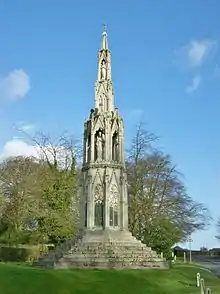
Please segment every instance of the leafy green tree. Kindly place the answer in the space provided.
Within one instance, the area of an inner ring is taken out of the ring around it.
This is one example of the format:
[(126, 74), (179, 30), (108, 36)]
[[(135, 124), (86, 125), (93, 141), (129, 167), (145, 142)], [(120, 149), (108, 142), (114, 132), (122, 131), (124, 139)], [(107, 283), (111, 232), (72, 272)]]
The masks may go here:
[(0, 173), (1, 191), (0, 195), (3, 195), (4, 208), (0, 213), (0, 236), (1, 242), (12, 243), (33, 243), (50, 242), (55, 243), (59, 242), (75, 233), (78, 221), (79, 212), (78, 207), (78, 176), (76, 167), (77, 149), (69, 137), (62, 136), (56, 142), (52, 141), (47, 137), (43, 135), (33, 140), (38, 151), (38, 156), (34, 158), (21, 157), (9, 158), (0, 164)]
[(42, 214), (38, 220), (40, 233), (50, 242), (55, 243), (59, 242), (75, 233), (77, 228), (79, 216), (79, 195), (78, 191), (79, 185), (79, 181), (76, 164), (80, 148), (74, 138), (65, 134), (61, 136), (59, 136), (57, 140), (52, 140), (51, 137), (43, 134), (40, 134), (32, 140), (39, 149), (39, 156), (44, 167), (43, 171), (40, 178), (41, 193), (43, 201), (44, 207), (42, 207)]
[(37, 169), (38, 165), (33, 158), (25, 158), (20, 156), (18, 157), (10, 158), (4, 161), (0, 165), (0, 184), (1, 194), (3, 198), (4, 205), (4, 209), (2, 210), (0, 224), (0, 238), (2, 242), (14, 243), (12, 244), (23, 242), (26, 234), (24, 229), (26, 225), (26, 220), (36, 213), (38, 207), (37, 202), (39, 199), (36, 198), (37, 193), (34, 193), (37, 189), (36, 181), (34, 179)]

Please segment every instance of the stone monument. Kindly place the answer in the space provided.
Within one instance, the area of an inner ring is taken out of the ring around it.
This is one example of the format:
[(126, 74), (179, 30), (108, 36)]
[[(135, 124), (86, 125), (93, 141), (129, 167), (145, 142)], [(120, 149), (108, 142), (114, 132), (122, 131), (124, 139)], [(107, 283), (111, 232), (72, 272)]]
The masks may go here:
[(95, 109), (91, 110), (89, 118), (85, 121), (84, 128), (83, 154), (82, 177), (82, 189), (80, 209), (81, 214), (80, 223), (80, 234), (76, 239), (68, 240), (63, 244), (47, 256), (41, 258), (35, 265), (54, 268), (74, 268), (81, 267), (110, 268), (114, 267), (137, 268), (153, 267), (164, 268), (165, 266), (164, 260), (148, 247), (135, 238), (128, 229), (128, 213), (127, 180), (125, 167), (124, 148), (124, 129), (123, 120), (114, 104), (114, 94), (112, 81), (111, 62), (111, 55), (108, 45), (107, 34), (105, 30), (102, 35), (102, 41), (101, 48), (98, 55), (98, 75), (95, 87)]

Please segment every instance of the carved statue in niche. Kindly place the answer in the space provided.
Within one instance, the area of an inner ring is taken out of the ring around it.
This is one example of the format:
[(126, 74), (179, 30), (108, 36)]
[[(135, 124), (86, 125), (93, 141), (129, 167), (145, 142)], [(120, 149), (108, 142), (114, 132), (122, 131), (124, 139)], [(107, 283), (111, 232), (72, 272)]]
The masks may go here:
[(90, 109), (90, 118), (91, 120), (93, 113), (96, 111), (94, 109)]
[(119, 133), (115, 132), (112, 138), (112, 160), (117, 161), (119, 160), (119, 145), (118, 134)]
[(104, 58), (101, 62), (101, 80), (105, 80), (107, 76), (107, 75), (106, 60), (105, 62)]
[(99, 161), (103, 159), (104, 147), (104, 135), (100, 129), (96, 134), (96, 160), (98, 160)]

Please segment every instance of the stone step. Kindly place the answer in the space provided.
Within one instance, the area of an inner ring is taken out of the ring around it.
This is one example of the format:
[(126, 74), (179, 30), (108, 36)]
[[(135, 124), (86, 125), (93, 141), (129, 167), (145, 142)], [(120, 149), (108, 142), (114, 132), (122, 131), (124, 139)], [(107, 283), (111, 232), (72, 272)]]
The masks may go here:
[(74, 255), (71, 254), (67, 255), (66, 255), (61, 259), (66, 260), (77, 260), (75, 261), (82, 260), (106, 260), (125, 261), (123, 260), (132, 261), (159, 261), (157, 262), (161, 261), (161, 259), (157, 257), (148, 256), (144, 257), (138, 256), (106, 256), (95, 254), (97, 255), (89, 255), (77, 254), (79, 255), (72, 254)]
[[(109, 241), (105, 243), (86, 239), (79, 240), (73, 239), (68, 240), (59, 246), (55, 248), (55, 250), (47, 255), (40, 258), (34, 265), (38, 267), (51, 268), (78, 268), (83, 267), (94, 268), (151, 268), (153, 267), (164, 268), (164, 261), (153, 250), (133, 237), (129, 237), (123, 241), (120, 239), (116, 242)], [(86, 240), (90, 241), (86, 244)]]
[(112, 263), (108, 261), (104, 260), (90, 262), (82, 261), (77, 261), (69, 260), (67, 261), (63, 260), (56, 264), (56, 268), (83, 268), (81, 267), (88, 268), (104, 268), (127, 268), (131, 269), (131, 268), (135, 269), (152, 268), (163, 268), (165, 267), (163, 263), (159, 262), (158, 263), (154, 262), (144, 262), (138, 263), (126, 261), (120, 262)]
[[(87, 254), (85, 253), (81, 255), (80, 253), (76, 254), (69, 254), (69, 255), (76, 256), (87, 256), (91, 258), (98, 258), (103, 256), (105, 258), (111, 258), (118, 259), (116, 258), (125, 259), (129, 259), (127, 258), (134, 259), (143, 260), (156, 259), (160, 260), (162, 259), (157, 256), (151, 255), (119, 255), (111, 254), (113, 255), (103, 254), (98, 254), (100, 253), (92, 254)], [(62, 257), (66, 256), (68, 255), (63, 255), (65, 256)]]
[(148, 248), (129, 247), (121, 247), (123, 246), (119, 247), (120, 246), (116, 247), (112, 246), (113, 247), (95, 247), (87, 246), (83, 246), (77, 247), (79, 246), (75, 246), (69, 250), (73, 250), (79, 248), (86, 250), (95, 251), (111, 251), (115, 250), (126, 251), (145, 252), (154, 252), (154, 251)]
[(154, 252), (154, 251), (147, 247), (129, 246), (98, 246), (92, 245), (94, 246), (88, 245), (90, 246), (82, 244), (81, 246), (75, 246), (71, 249), (79, 248), (79, 247), (83, 249), (96, 250), (118, 250), (131, 251), (131, 250), (140, 252), (145, 251), (150, 252)]
[(81, 258), (75, 259), (64, 259), (66, 258), (62, 259), (56, 264), (63, 263), (82, 263), (91, 264), (95, 263), (97, 264), (104, 263), (108, 264), (109, 263), (119, 264), (123, 263), (137, 265), (146, 265), (150, 263), (154, 264), (159, 263), (162, 261), (153, 259), (147, 260), (141, 260), (125, 259), (121, 259), (117, 260), (113, 259), (104, 259), (100, 258), (94, 259), (79, 259)]
[(32, 264), (36, 267), (42, 267), (49, 269), (56, 267), (57, 269), (62, 268), (95, 268), (103, 269), (108, 268), (131, 268), (135, 269), (152, 268), (162, 268), (166, 265), (160, 261), (162, 260), (155, 261), (157, 260), (149, 261), (151, 260), (145, 261), (141, 261), (125, 260), (114, 262), (116, 261), (110, 261), (102, 258), (95, 260), (92, 261), (83, 259), (77, 259), (79, 260), (69, 258), (62, 259), (58, 262), (57, 263), (51, 260), (52, 261), (47, 261), (47, 263), (42, 263), (36, 262), (38, 263)]
[[(117, 257), (126, 258), (131, 257), (148, 258), (157, 258), (161, 259), (158, 255), (152, 254), (147, 254), (149, 253), (143, 254), (131, 253), (127, 254), (122, 252), (117, 253), (115, 252), (111, 253), (111, 254), (103, 252), (94, 252), (92, 253), (84, 251), (80, 251), (78, 252), (74, 252), (67, 254), (70, 255), (75, 256), (75, 255), (85, 256), (85, 255), (93, 257), (103, 256), (106, 257)], [(65, 255), (66, 257), (66, 254)]]
[[(112, 248), (104, 247), (92, 247), (80, 246), (80, 250), (89, 251), (93, 252), (92, 251), (109, 252), (115, 251), (126, 252), (136, 252), (140, 253), (145, 252), (155, 252), (151, 250), (146, 248), (128, 247), (110, 247)], [(77, 251), (79, 247), (73, 247), (73, 248), (68, 251)]]
[(82, 249), (78, 250), (78, 249), (76, 250), (72, 250), (67, 253), (72, 254), (78, 254), (78, 253), (94, 255), (95, 254), (111, 255), (130, 256), (152, 256), (156, 257), (158, 256), (155, 252), (151, 251), (144, 251), (138, 252), (140, 251), (134, 251), (114, 250), (110, 251), (104, 250), (88, 250)]
[[(128, 247), (145, 248), (150, 248), (148, 247), (144, 244), (133, 242), (125, 242), (121, 243), (117, 242), (112, 243), (108, 243), (102, 244), (104, 243), (98, 243), (94, 242), (84, 243), (83, 242), (79, 245), (83, 246), (96, 247), (96, 248), (99, 247), (111, 247), (109, 248), (116, 247)], [(75, 244), (78, 245), (78, 244), (79, 243)]]

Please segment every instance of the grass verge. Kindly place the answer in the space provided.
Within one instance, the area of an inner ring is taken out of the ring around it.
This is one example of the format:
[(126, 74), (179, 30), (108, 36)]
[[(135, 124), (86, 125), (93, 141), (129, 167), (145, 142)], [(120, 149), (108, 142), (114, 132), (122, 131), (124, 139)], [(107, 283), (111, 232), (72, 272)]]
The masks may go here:
[(0, 292), (6, 294), (89, 294), (145, 294), (193, 294), (197, 294), (201, 292), (196, 286), (196, 275), (198, 271), (205, 280), (206, 286), (210, 286), (212, 290), (212, 294), (220, 294), (220, 279), (209, 272), (195, 266), (181, 265), (175, 265), (171, 270), (85, 270), (41, 270), (19, 265), (7, 264), (0, 264)]

